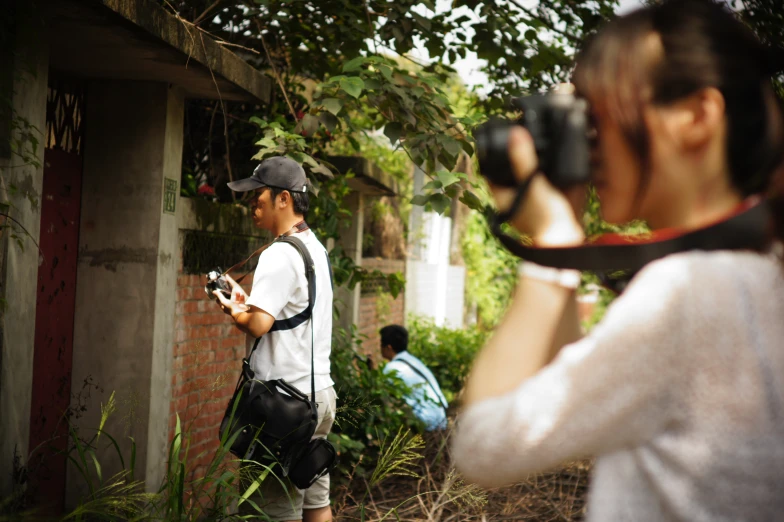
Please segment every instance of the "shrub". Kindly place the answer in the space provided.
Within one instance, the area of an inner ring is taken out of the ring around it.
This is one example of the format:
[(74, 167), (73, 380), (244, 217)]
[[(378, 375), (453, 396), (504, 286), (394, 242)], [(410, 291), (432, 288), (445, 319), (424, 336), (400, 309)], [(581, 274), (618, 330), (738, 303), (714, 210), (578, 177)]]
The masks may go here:
[(402, 399), (410, 390), (399, 378), (383, 374), (380, 368), (371, 368), (363, 357), (355, 351), (361, 343), (354, 331), (348, 332), (341, 329), (334, 332), (331, 362), (332, 374), (338, 398), (338, 408), (335, 424), (328, 438), (335, 445), (339, 454), (338, 481), (355, 473), (362, 475), (373, 469), (383, 441), (388, 437), (394, 438), (401, 429), (411, 429), (416, 432), (423, 431), (424, 425), (414, 416), (410, 407)]
[(436, 326), (431, 319), (419, 317), (412, 317), (409, 321), (409, 351), (421, 360), (434, 374), (447, 400), (451, 403), (459, 393), (469, 372), (475, 356), (487, 339), (488, 334), (474, 327), (462, 329), (454, 329)]

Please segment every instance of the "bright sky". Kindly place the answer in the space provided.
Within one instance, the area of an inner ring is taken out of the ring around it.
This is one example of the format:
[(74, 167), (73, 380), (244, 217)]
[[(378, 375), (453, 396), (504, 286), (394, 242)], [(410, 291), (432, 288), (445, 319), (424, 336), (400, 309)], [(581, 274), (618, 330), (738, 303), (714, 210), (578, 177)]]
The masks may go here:
[[(466, 58), (459, 60), (452, 65), (469, 88), (477, 86), (481, 92), (481, 86), (487, 85), (487, 77), (480, 70), (483, 61), (478, 59), (475, 53), (470, 53)], [(634, 9), (642, 5), (641, 0), (620, 0), (620, 4), (616, 12), (622, 14)], [(412, 57), (422, 62), (426, 62), (430, 60), (428, 52), (423, 46), (419, 46), (410, 53)], [(436, 0), (436, 11), (440, 13), (451, 10), (451, 0)], [(471, 11), (464, 7), (454, 11), (454, 15), (467, 14), (470, 16), (475, 16)], [(539, 2), (536, 0), (523, 0), (524, 5), (535, 6)], [(426, 15), (426, 11), (418, 14)]]

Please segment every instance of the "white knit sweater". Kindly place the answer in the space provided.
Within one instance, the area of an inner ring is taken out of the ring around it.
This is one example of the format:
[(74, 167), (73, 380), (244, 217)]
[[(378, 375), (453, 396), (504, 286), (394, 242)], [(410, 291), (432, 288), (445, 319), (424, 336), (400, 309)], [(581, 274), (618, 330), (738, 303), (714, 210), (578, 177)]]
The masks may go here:
[(673, 255), (653, 263), (640, 272), (608, 310), (605, 319), (585, 338), (562, 349), (556, 360), (508, 394), (473, 405), (460, 416), (452, 450), (458, 468), (467, 478), (488, 486), (514, 482), (568, 460), (595, 455), (596, 459), (588, 502), (588, 521), (784, 521), (784, 267), (779, 253), (762, 255), (746, 252), (695, 252)]

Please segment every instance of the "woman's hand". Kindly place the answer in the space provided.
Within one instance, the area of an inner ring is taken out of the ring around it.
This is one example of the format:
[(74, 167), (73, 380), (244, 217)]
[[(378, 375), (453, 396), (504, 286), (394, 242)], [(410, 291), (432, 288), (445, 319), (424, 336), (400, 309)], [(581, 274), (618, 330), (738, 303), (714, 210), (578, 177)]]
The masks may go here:
[[(580, 245), (584, 240), (584, 233), (581, 226), (575, 216), (576, 212), (580, 213), (585, 196), (585, 187), (576, 187), (565, 194), (552, 186), (545, 176), (540, 175), (534, 177), (524, 198), (517, 212), (510, 220), (510, 224), (520, 232), (530, 236), (535, 245), (554, 247)], [(509, 156), (516, 180), (521, 183), (536, 172), (537, 164), (537, 157), (532, 138), (527, 130), (519, 126), (513, 126), (509, 134)], [(490, 184), (490, 188), (499, 210), (507, 210), (516, 196), (516, 189), (496, 186)]]

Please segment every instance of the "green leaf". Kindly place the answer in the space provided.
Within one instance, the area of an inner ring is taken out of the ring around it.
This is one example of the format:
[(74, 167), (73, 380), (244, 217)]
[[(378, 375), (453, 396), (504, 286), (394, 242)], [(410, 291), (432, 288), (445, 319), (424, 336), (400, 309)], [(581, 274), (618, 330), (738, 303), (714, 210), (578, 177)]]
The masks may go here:
[(447, 153), (454, 158), (458, 156), (460, 152), (463, 148), (460, 142), (448, 135), (443, 134), (438, 136), (438, 141)]
[(341, 110), (344, 104), (343, 100), (336, 98), (328, 98), (321, 100), (320, 105), (332, 114), (336, 116)]
[(304, 132), (307, 137), (312, 137), (318, 129), (320, 123), (318, 118), (310, 114), (305, 114), (303, 118), (299, 123), (299, 125)]
[(385, 78), (389, 81), (393, 81), (393, 73), (391, 68), (387, 66), (383, 65), (381, 65), (380, 67), (379, 65), (379, 70)]
[(428, 201), (430, 197), (431, 196), (421, 194), (413, 197), (411, 201), (412, 205), (424, 206)]
[(441, 183), (443, 187), (447, 187), (451, 185), (460, 181), (460, 177), (456, 174), (445, 170), (442, 170), (438, 172), (437, 171), (436, 176)]
[(390, 122), (385, 125), (384, 130), (384, 134), (390, 139), (390, 143), (394, 145), (398, 141), (400, 137), (403, 132), (403, 125), (398, 122)]
[(261, 484), (266, 478), (269, 473), (269, 468), (265, 467), (257, 479), (255, 479), (252, 483), (242, 495), (238, 502), (238, 506), (244, 502), (259, 488)]
[(272, 148), (277, 147), (278, 144), (271, 138), (263, 138), (255, 143), (258, 145), (267, 148)]
[(387, 275), (387, 282), (390, 293), (395, 300), (398, 296), (405, 288), (406, 281), (402, 273), (398, 272)]
[(253, 116), (249, 118), (249, 122), (257, 124), (261, 129), (263, 129), (268, 126), (268, 123), (260, 118), (255, 116)]
[(341, 81), (347, 77), (344, 75), (338, 75), (329, 78), (327, 83), (331, 83), (335, 82), (336, 83)]
[(333, 132), (340, 122), (336, 116), (329, 112), (321, 112), (318, 117), (320, 121), (329, 132)]
[(358, 77), (345, 77), (340, 80), (340, 85), (341, 89), (351, 96), (358, 99), (364, 87), (364, 83), (362, 79)]
[(102, 475), (102, 469), (98, 460), (94, 452), (95, 451), (89, 450), (88, 452), (91, 457), (94, 464), (99, 483), (103, 482)]
[(318, 166), (311, 168), (311, 172), (315, 173), (320, 174), (330, 179), (334, 178), (333, 172), (323, 164), (318, 164)]
[(440, 189), (443, 187), (442, 182), (438, 180), (432, 180), (423, 186), (422, 190), (426, 192), (435, 190)]
[(465, 190), (459, 200), (468, 207), (474, 210), (480, 211), (480, 212), (484, 210), (484, 206), (479, 198), (472, 192), (468, 190)]
[(372, 91), (378, 90), (382, 88), (382, 84), (380, 81), (370, 78), (364, 80), (366, 90), (374, 90)]
[(431, 195), (429, 202), (432, 206), (433, 210), (439, 214), (443, 214), (446, 209), (451, 205), (451, 200), (444, 194), (437, 193)]
[(427, 31), (431, 31), (431, 21), (428, 19), (414, 12), (412, 12), (413, 17), (417, 22), (420, 25)]
[(355, 71), (361, 68), (364, 64), (366, 60), (365, 57), (360, 56), (360, 57), (355, 58), (344, 64), (343, 69), (342, 67), (342, 72), (350, 72)]

